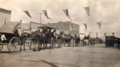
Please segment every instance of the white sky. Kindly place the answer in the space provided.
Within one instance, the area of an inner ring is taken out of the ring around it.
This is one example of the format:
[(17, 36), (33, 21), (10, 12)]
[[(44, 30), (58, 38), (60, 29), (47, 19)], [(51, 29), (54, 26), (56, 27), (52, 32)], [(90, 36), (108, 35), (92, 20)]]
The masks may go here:
[[(116, 36), (120, 36), (120, 30), (119, 32), (120, 24), (120, 4), (119, 6), (120, 0), (0, 0), (0, 7), (3, 8), (7, 9), (12, 11), (11, 19), (12, 21), (16, 21), (23, 20), (24, 23), (28, 23), (29, 21), (33, 21), (40, 22), (40, 16), (37, 14), (35, 13), (39, 13), (43, 11), (41, 10), (47, 10), (48, 14), (49, 17), (53, 19), (51, 20), (47, 19), (43, 14), (42, 17), (42, 23), (45, 23), (49, 22), (51, 23), (59, 21), (70, 21), (68, 17), (64, 14), (63, 9), (68, 9), (69, 11), (70, 16), (73, 22), (80, 25), (80, 32), (84, 32), (84, 28), (83, 23), (87, 23), (88, 25), (88, 30), (84, 33), (88, 33), (91, 32), (91, 36), (95, 36), (95, 34), (97, 31), (99, 36), (105, 34), (103, 33), (112, 34), (114, 31)], [(90, 16), (87, 15), (83, 7), (90, 7)], [(32, 19), (30, 18), (22, 11), (27, 10), (31, 13)], [(97, 23), (95, 22), (102, 22), (102, 30), (98, 29)]]

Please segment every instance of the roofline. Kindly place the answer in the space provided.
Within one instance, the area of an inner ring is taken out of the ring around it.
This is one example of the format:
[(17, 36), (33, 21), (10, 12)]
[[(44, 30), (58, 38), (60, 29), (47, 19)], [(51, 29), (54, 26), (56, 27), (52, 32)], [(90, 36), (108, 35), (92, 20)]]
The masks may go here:
[(70, 21), (63, 21), (63, 23), (68, 23), (68, 22), (76, 25), (80, 25), (75, 23), (74, 23)]
[[(81, 26), (78, 24), (74, 23), (70, 21), (62, 21), (62, 23), (71, 23), (77, 25)], [(49, 21), (49, 24), (56, 24), (60, 22), (58, 20), (57, 22), (51, 23)], [(47, 22), (46, 24), (48, 24)]]
[(5, 9), (0, 7), (0, 11), (1, 10), (11, 13), (13, 11)]

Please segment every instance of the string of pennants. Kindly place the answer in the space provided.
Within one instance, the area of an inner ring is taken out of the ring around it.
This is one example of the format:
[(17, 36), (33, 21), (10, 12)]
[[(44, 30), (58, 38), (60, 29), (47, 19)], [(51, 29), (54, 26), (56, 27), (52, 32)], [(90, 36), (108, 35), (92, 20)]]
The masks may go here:
[[(64, 12), (68, 18), (72, 21), (69, 15), (68, 9), (63, 9)], [(51, 20), (51, 18), (49, 18), (46, 10), (42, 10), (42, 11), (46, 17), (47, 18)], [(25, 10), (27, 11), (23, 11), (27, 14), (28, 17), (32, 18), (29, 12), (30, 11)]]
[[(101, 29), (101, 22), (97, 22), (98, 28)], [(83, 23), (83, 24), (87, 30), (87, 23)]]
[[(84, 7), (85, 10), (88, 16), (90, 16), (90, 7)], [(101, 22), (97, 22), (98, 28), (101, 29)], [(83, 24), (87, 30), (87, 23), (83, 23)]]
[[(72, 21), (72, 20), (69, 15), (68, 9), (63, 9), (64, 12), (68, 18)], [(88, 16), (90, 16), (90, 7), (84, 7), (85, 10)], [(42, 10), (43, 14), (47, 17), (45, 18), (52, 20), (50, 19), (52, 18), (48, 17), (48, 14), (46, 10)], [(29, 12), (30, 11), (25, 10), (27, 11), (23, 11), (27, 14), (28, 17), (32, 18), (32, 17)], [(101, 29), (101, 22), (97, 22), (98, 28)], [(87, 23), (83, 23), (83, 24), (87, 30)], [(70, 22), (70, 28), (72, 31), (73, 27)]]

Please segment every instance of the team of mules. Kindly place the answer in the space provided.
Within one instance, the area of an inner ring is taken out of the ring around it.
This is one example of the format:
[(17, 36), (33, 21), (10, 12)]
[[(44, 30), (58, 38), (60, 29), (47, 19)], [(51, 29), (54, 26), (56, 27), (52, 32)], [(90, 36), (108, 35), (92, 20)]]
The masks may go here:
[(49, 46), (50, 44), (49, 48), (53, 48), (56, 47), (56, 44), (58, 48), (63, 47), (61, 46), (65, 46), (65, 43), (70, 44), (67, 46), (77, 46), (78, 45), (80, 41), (80, 37), (75, 36), (67, 35), (62, 32), (61, 32), (56, 29), (48, 27), (39, 27), (39, 29), (38, 30), (33, 32), (29, 34), (30, 33), (22, 33), (22, 35), (20, 35), (24, 38), (23, 42), (24, 46), (24, 51), (25, 49), (25, 41), (28, 39), (33, 42), (30, 43), (33, 43), (33, 47), (31, 48), (31, 47), (29, 48), (35, 50), (34, 51), (38, 50), (38, 51), (42, 49), (44, 49), (44, 50), (49, 47), (47, 47), (49, 43)]

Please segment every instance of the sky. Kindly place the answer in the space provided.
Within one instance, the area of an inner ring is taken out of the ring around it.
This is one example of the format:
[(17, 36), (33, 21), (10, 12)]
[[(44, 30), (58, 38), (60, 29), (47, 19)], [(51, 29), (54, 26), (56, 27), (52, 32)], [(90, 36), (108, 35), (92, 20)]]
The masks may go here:
[[(43, 10), (47, 10), (48, 14), (48, 15), (52, 20), (47, 19), (43, 14), (42, 15), (42, 23), (54, 23), (60, 21), (70, 21), (70, 20), (65, 14), (63, 11), (63, 9), (68, 9), (70, 17), (72, 20), (71, 22), (75, 23), (80, 25), (80, 33), (84, 33), (89, 34), (91, 31), (91, 36), (95, 36), (95, 35), (97, 32), (99, 37), (100, 35), (100, 37), (104, 35), (104, 33), (107, 33), (107, 35), (112, 35), (113, 31), (115, 34), (115, 36), (120, 37), (120, 30), (119, 32), (120, 24), (120, 4), (119, 6), (120, 0), (0, 0), (0, 7), (3, 8), (7, 9), (12, 11), (11, 17), (11, 21), (17, 21), (22, 20), (24, 24), (25, 23), (29, 23), (31, 21), (40, 22), (40, 15), (36, 13), (42, 13)], [(88, 16), (84, 8), (82, 7), (90, 7), (90, 16)], [(27, 10), (31, 13), (32, 18), (30, 18), (22, 11)], [(98, 27), (97, 22), (101, 22), (102, 25), (100, 30)], [(86, 31), (84, 28), (84, 27), (83, 23), (87, 23), (88, 27)]]

